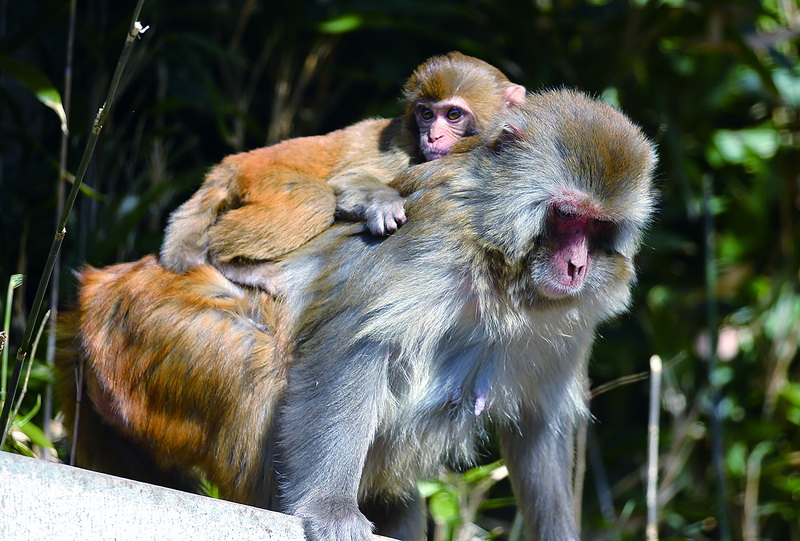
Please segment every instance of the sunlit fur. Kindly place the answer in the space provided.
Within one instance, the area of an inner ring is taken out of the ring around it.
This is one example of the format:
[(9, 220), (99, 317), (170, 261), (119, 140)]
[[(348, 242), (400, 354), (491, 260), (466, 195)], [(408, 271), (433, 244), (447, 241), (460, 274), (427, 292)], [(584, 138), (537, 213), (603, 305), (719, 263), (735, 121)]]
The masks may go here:
[[(118, 433), (144, 444), (159, 464), (198, 470), (220, 485), (223, 496), (263, 506), (275, 487), (268, 472), (276, 449), (280, 508), (304, 517), (313, 540), (366, 540), (371, 528), (359, 506), (384, 534), (404, 539), (422, 539), (426, 522), (413, 483), (449, 463), (473, 463), (485, 435), (496, 429), (530, 541), (578, 540), (571, 508), (571, 440), (575, 419), (585, 414), (582, 378), (597, 324), (626, 310), (640, 236), (652, 212), (654, 151), (639, 129), (611, 107), (569, 90), (530, 95), (527, 103), (503, 114), (497, 130), (464, 144), (458, 152), (409, 170), (394, 182), (414, 192), (407, 200), (408, 223), (385, 240), (364, 234), (358, 225), (333, 226), (277, 265), (288, 294), (279, 303), (257, 292), (228, 285), (208, 266), (183, 276), (166, 271), (147, 258), (138, 263), (84, 272), (77, 337), (86, 360), (89, 394), (97, 407), (86, 415), (104, 414)], [(554, 299), (539, 294), (538, 283), (548, 280), (551, 206), (566, 194), (574, 200), (582, 196), (615, 224), (591, 251), (592, 263), (584, 283), (570, 295)], [(226, 436), (198, 446), (177, 445), (201, 429)], [(171, 428), (159, 402), (166, 399), (175, 422)], [(80, 437), (102, 445), (91, 432)], [(164, 420), (150, 429), (149, 417)]]
[[(103, 269), (85, 268), (79, 275), (78, 309), (59, 318), (60, 350), (58, 361), (65, 425), (72, 430), (75, 410), (75, 359), (78, 354), (86, 358), (85, 397), (80, 418), (78, 464), (95, 470), (181, 488), (195, 467), (219, 488), (224, 498), (260, 506), (269, 505), (272, 471), (269, 439), (272, 419), (286, 381), (285, 330), (280, 321), (280, 307), (266, 294), (245, 290), (231, 283), (208, 264), (181, 275), (165, 270), (152, 255), (139, 261), (111, 266)], [(159, 469), (146, 471), (152, 461)], [(120, 434), (131, 441), (119, 441)]]
[[(650, 143), (619, 112), (580, 94), (564, 91), (532, 96), (528, 105), (504, 115), (505, 131), (464, 155), (455, 154), (417, 168), (408, 175), (432, 186), (407, 203), (409, 223), (381, 244), (356, 235), (354, 226), (338, 226), (307, 245), (295, 259), (284, 263), (287, 276), (293, 275), (293, 265), (303, 266), (307, 293), (288, 305), (298, 313), (298, 342), (281, 426), (287, 478), (287, 509), (312, 519), (322, 540), (339, 527), (330, 524), (316, 503), (323, 496), (315, 485), (338, 486), (354, 472), (340, 464), (351, 454), (361, 458), (371, 444), (359, 488), (360, 498), (401, 496), (412, 492), (414, 479), (433, 474), (447, 460), (474, 461), (475, 435), (484, 433), (487, 423), (512, 433), (527, 427), (529, 416), (542, 416), (537, 430), (569, 434), (575, 416), (584, 413), (581, 376), (597, 323), (624, 311), (630, 302), (629, 285), (634, 276), (633, 258), (654, 199), (650, 182), (655, 157)], [(602, 250), (593, 250), (593, 263), (583, 287), (574, 295), (553, 301), (538, 294), (535, 285), (548, 279), (548, 207), (562, 190), (583, 194), (616, 224)], [(540, 455), (534, 468), (544, 479), (530, 481), (541, 490), (558, 480), (567, 494), (565, 463), (570, 451), (567, 446), (556, 453)], [(528, 522), (533, 539), (571, 539), (576, 534), (570, 521), (544, 528), (544, 517)], [(530, 517), (569, 516), (569, 500), (527, 505), (527, 489), (519, 496)], [(485, 394), (485, 413), (474, 415), (476, 400)], [(309, 260), (320, 264), (319, 274), (308, 280)]]
[[(245, 284), (271, 288), (246, 272), (248, 263), (275, 259), (295, 249), (331, 225), (336, 217), (351, 220), (364, 220), (372, 233), (380, 235), (392, 232), (406, 220), (401, 195), (385, 185), (410, 165), (424, 161), (413, 109), (419, 104), (455, 96), (469, 104), (475, 126), (469, 125), (469, 134), (484, 128), (499, 110), (524, 98), (524, 88), (510, 83), (498, 70), (480, 60), (456, 52), (443, 57), (433, 57), (421, 65), (406, 85), (406, 115), (400, 118), (366, 120), (326, 135), (288, 140), (275, 145), (229, 156), (210, 170), (199, 190), (170, 216), (159, 259), (167, 269), (182, 272), (208, 262), (217, 263), (230, 278)], [(461, 81), (469, 78), (470, 85), (464, 88)]]
[(433, 103), (454, 98), (462, 99), (476, 114), (474, 132), (483, 132), (490, 128), (492, 119), (506, 106), (521, 102), (524, 98), (525, 91), (524, 87), (511, 83), (499, 69), (485, 62), (458, 52), (452, 52), (441, 56), (433, 57), (418, 67), (404, 86), (405, 110), (404, 117), (409, 131), (413, 133), (417, 132), (413, 116), (414, 110), (419, 103)]

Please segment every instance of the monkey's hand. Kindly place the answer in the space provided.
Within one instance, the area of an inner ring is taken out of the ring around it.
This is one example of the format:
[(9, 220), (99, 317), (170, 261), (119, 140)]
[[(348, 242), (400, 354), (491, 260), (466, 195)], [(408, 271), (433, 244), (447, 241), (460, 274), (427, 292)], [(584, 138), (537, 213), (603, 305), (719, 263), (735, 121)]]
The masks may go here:
[(406, 216), (404, 206), (404, 201), (395, 190), (386, 189), (384, 193), (375, 194), (375, 197), (371, 204), (366, 208), (365, 215), (367, 226), (373, 235), (381, 236), (393, 233), (406, 221)]
[(382, 236), (395, 232), (406, 220), (404, 205), (404, 200), (396, 190), (383, 186), (341, 191), (337, 196), (337, 218), (354, 221), (365, 221), (367, 227), (372, 234)]
[(389, 173), (379, 168), (368, 165), (354, 168), (330, 177), (328, 181), (336, 196), (336, 215), (339, 219), (353, 221), (365, 221), (367, 227), (372, 234), (382, 236), (395, 232), (406, 220), (404, 200), (398, 191), (387, 186), (392, 177)]
[(304, 518), (306, 533), (310, 541), (371, 541), (373, 537), (373, 526), (359, 510), (348, 502), (328, 502), (320, 505), (322, 512), (299, 512), (298, 515)]

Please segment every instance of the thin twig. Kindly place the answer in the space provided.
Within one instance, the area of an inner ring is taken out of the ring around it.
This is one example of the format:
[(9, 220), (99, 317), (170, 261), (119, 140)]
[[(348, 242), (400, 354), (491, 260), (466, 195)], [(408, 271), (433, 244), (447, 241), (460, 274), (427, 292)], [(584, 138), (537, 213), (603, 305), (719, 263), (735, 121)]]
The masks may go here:
[(647, 501), (647, 518), (646, 537), (647, 541), (658, 541), (658, 503), (657, 499), (658, 477), (658, 461), (660, 403), (662, 366), (661, 358), (657, 355), (653, 355), (650, 359), (651, 375), (648, 433), (648, 452), (647, 485), (646, 497)]
[(590, 398), (593, 399), (600, 395), (622, 386), (645, 380), (650, 376), (649, 372), (639, 372), (639, 373), (623, 376), (616, 379), (597, 386), (591, 390)]
[(85, 362), (82, 355), (78, 355), (74, 373), (76, 391), (75, 410), (72, 431), (71, 448), (69, 464), (74, 467), (77, 463), (77, 449), (79, 437), (80, 420), (82, 404)]
[(778, 397), (789, 379), (789, 368), (796, 357), (800, 335), (800, 326), (792, 315), (794, 304), (794, 292), (792, 287), (788, 287), (779, 293), (778, 299), (773, 309), (776, 315), (776, 320), (781, 323), (777, 326), (771, 341), (770, 356), (775, 361), (770, 363), (765, 388), (765, 396), (762, 411), (762, 419), (766, 422), (772, 421)]
[(27, 369), (25, 377), (23, 380), (22, 387), (16, 402), (15, 408), (11, 418), (12, 420), (16, 418), (19, 412), (21, 405), (26, 393), (30, 375), (38, 344), (47, 322), (50, 315), (50, 311), (47, 311), (38, 330), (32, 346), (30, 359), (27, 363)]
[(32, 336), (40, 321), (42, 304), (58, 253), (66, 235), (66, 225), (73, 206), (92, 156), (106, 118), (113, 104), (117, 89), (132, 49), (132, 45), (141, 32), (145, 31), (138, 19), (144, 0), (138, 0), (130, 28), (111, 83), (105, 104), (99, 109), (74, 182), (70, 191), (41, 277), (27, 322), (21, 345), (17, 352), (14, 371), (8, 383), (8, 389), (0, 420), (0, 425), (3, 429), (1, 441), (5, 441), (10, 425), (9, 418), (11, 406), (15, 399), (23, 365), (30, 348)]
[(719, 537), (721, 541), (730, 541), (731, 533), (726, 501), (727, 488), (724, 467), (724, 448), (722, 438), (722, 424), (720, 416), (721, 392), (716, 379), (717, 361), (717, 297), (716, 293), (717, 285), (716, 248), (713, 214), (711, 208), (712, 189), (710, 177), (706, 175), (703, 179), (704, 234), (706, 241), (705, 266), (706, 274), (707, 306), (707, 322), (710, 341), (708, 364), (708, 380), (711, 392), (710, 423), (710, 430), (713, 467), (716, 479), (716, 495), (719, 530)]
[[(18, 288), (23, 284), (24, 278), (24, 274), (15, 274), (10, 277), (8, 285), (4, 315), (2, 331), (7, 340), (10, 333), (10, 328), (13, 294), (14, 290)], [(6, 395), (6, 388), (8, 380), (8, 356), (9, 350), (5, 349), (0, 350), (0, 357), (2, 365), (0, 369), (0, 380), (3, 384), (0, 388), (0, 402), (4, 402)]]
[(465, 512), (462, 517), (464, 525), (468, 522), (474, 522), (478, 513), (480, 505), (483, 501), (491, 488), (498, 482), (508, 477), (508, 470), (506, 466), (500, 466), (492, 471), (487, 477), (478, 482), (474, 488), (470, 492), (468, 503), (465, 508)]
[[(66, 47), (66, 55), (64, 73), (64, 85), (62, 102), (65, 118), (65, 125), (69, 126), (71, 103), (74, 43), (76, 23), (77, 0), (71, 0)], [(60, 290), (60, 279), (61, 259), (59, 251), (54, 264), (50, 302), (50, 311), (51, 315), (46, 353), (46, 362), (51, 371), (54, 364), (56, 348), (56, 323), (58, 315), (58, 301)], [(63, 130), (61, 136), (55, 222), (56, 226), (64, 204), (65, 192), (65, 187), (67, 180), (67, 165), (69, 134), (69, 130)], [(51, 441), (51, 422), (53, 415), (53, 383), (48, 382), (45, 389), (44, 405), (43, 412), (44, 424), (43, 428), (46, 439)]]
[[(586, 469), (587, 433), (589, 420), (589, 414), (579, 418), (578, 425), (575, 435), (575, 445), (573, 475), (573, 511), (577, 525), (580, 525), (582, 520), (582, 506), (585, 481)], [(584, 395), (588, 398), (590, 394), (590, 382), (588, 377), (584, 377)]]
[[(599, 506), (602, 514), (607, 524), (615, 530), (619, 529), (618, 524), (619, 520), (614, 506), (612, 490), (611, 490), (599, 443), (593, 425), (589, 424), (587, 427), (587, 454), (591, 471), (592, 469)], [(618, 531), (615, 531), (615, 538), (619, 538)]]
[(258, 0), (246, 0), (240, 12), (235, 28), (228, 46), (228, 50), (236, 52), (239, 48), (245, 30), (258, 4)]
[(513, 520), (508, 536), (508, 541), (518, 541), (522, 539), (523, 533), (523, 529), (522, 514), (518, 511), (517, 511)]
[(701, 400), (698, 396), (691, 408), (671, 429), (671, 448), (665, 455), (659, 492), (657, 496), (662, 505), (673, 497), (678, 491), (677, 481), (680, 474), (685, 468), (689, 458), (696, 444), (696, 440), (692, 435), (692, 427), (696, 426), (702, 407)]
[(758, 533), (758, 508), (759, 486), (761, 474), (761, 464), (764, 457), (773, 447), (771, 442), (767, 441), (762, 441), (753, 449), (748, 458), (746, 468), (746, 487), (744, 497), (742, 518), (743, 538), (744, 541), (758, 541), (759, 537)]

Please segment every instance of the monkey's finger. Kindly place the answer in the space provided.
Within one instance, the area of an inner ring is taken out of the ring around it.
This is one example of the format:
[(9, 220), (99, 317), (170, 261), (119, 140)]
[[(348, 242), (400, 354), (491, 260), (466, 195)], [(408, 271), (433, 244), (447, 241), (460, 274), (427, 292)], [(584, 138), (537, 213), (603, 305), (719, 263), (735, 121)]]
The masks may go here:
[(384, 231), (388, 234), (392, 233), (398, 230), (400, 226), (406, 222), (406, 217), (404, 211), (402, 211), (397, 215), (387, 215), (385, 218)]

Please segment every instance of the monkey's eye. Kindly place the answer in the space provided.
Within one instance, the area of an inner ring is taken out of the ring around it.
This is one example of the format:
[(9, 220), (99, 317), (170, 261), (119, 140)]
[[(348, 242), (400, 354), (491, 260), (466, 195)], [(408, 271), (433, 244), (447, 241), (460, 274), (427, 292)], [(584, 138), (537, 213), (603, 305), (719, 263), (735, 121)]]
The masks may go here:
[(447, 112), (447, 117), (448, 119), (453, 121), (457, 120), (462, 117), (463, 113), (461, 109), (457, 107), (451, 107)]
[(419, 116), (424, 120), (430, 120), (434, 117), (434, 113), (433, 112), (430, 108), (424, 107), (419, 110)]
[(594, 228), (595, 232), (599, 234), (603, 234), (611, 231), (614, 226), (613, 222), (609, 220), (603, 220), (597, 219), (599, 220), (594, 220)]
[(560, 207), (556, 206), (555, 211), (557, 216), (564, 219), (577, 219), (578, 215), (575, 213)]

